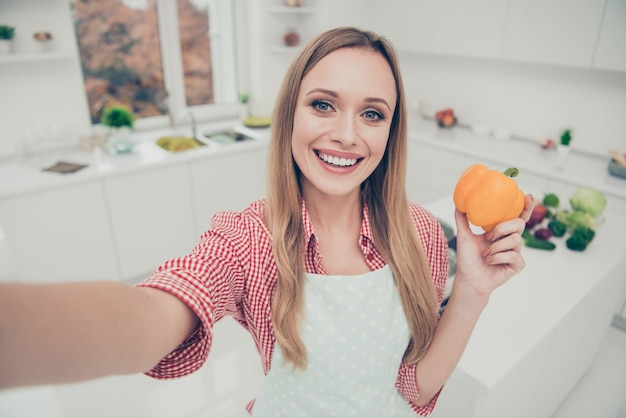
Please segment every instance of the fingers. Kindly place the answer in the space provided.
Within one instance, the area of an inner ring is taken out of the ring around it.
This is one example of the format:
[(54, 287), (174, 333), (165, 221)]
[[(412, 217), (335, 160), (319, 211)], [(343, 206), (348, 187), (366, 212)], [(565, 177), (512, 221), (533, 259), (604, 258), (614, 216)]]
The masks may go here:
[(531, 194), (529, 194), (525, 196), (525, 205), (523, 210), (519, 217), (526, 223), (530, 218), (531, 215), (534, 208), (534, 196)]
[(508, 221), (503, 222), (495, 226), (493, 230), (493, 239), (495, 240), (508, 235), (516, 233), (521, 234), (524, 230), (526, 223), (529, 220), (534, 208), (534, 197), (531, 193), (525, 196), (525, 206), (518, 218)]
[(462, 213), (457, 209), (455, 209), (455, 220), (457, 232), (457, 237), (459, 234), (463, 234), (471, 231), (469, 226), (469, 222), (466, 214)]

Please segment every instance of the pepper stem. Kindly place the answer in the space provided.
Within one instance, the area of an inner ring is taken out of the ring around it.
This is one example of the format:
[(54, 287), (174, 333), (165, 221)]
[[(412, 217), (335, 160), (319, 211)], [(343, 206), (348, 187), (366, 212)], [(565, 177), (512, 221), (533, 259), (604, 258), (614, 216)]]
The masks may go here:
[(519, 174), (519, 170), (518, 169), (514, 167), (511, 167), (509, 168), (502, 173), (507, 176), (512, 178), (517, 176)]

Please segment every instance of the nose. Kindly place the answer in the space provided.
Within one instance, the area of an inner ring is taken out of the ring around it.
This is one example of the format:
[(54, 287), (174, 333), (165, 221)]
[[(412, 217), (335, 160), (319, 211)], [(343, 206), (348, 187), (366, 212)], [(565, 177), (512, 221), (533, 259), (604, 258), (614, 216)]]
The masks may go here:
[(330, 135), (330, 139), (333, 141), (339, 142), (345, 145), (350, 145), (356, 143), (357, 133), (357, 121), (350, 113), (342, 113), (335, 118)]

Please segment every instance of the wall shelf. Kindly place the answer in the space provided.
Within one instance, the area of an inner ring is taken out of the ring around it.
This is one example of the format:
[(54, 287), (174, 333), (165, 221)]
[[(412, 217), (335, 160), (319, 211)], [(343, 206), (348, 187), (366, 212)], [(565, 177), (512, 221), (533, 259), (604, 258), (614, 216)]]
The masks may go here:
[(5, 63), (14, 63), (37, 62), (57, 60), (60, 60), (68, 58), (69, 54), (62, 52), (31, 52), (27, 53), (13, 53), (4, 55), (0, 55), (0, 64)]
[[(272, 6), (266, 10), (272, 15), (269, 19), (273, 22), (268, 26), (272, 28), (268, 36), (273, 40), (268, 47), (270, 51), (276, 53), (293, 53), (299, 49), (312, 35), (312, 18), (316, 11), (315, 7), (309, 6), (293, 6)], [(283, 40), (283, 36), (289, 31), (294, 31), (298, 33), (299, 37), (299, 41), (297, 45), (291, 46), (287, 46)]]
[(315, 9), (311, 7), (294, 7), (280, 6), (272, 7), (268, 10), (272, 13), (296, 14), (311, 14), (315, 12)]
[(302, 45), (292, 46), (294, 47), (275, 45), (273, 45), (269, 47), (270, 52), (281, 53), (294, 53), (299, 50)]

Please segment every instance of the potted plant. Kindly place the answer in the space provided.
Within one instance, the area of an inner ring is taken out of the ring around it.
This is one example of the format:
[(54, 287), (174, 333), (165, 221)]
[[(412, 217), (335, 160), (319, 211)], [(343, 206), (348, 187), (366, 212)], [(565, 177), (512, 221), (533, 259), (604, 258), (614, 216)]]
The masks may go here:
[(10, 25), (6, 25), (2, 24), (4, 25), (0, 25), (0, 54), (2, 53), (7, 54), (11, 52), (12, 46), (12, 41), (14, 37), (15, 33), (15, 27)]
[(558, 158), (557, 159), (557, 169), (562, 170), (564, 169), (566, 157), (570, 152), (571, 148), (570, 149), (570, 145), (572, 138), (572, 129), (564, 129), (561, 134), (559, 143), (557, 147)]
[(565, 129), (561, 134), (560, 138), (560, 142), (562, 146), (569, 146), (572, 139), (572, 133), (571, 129)]
[(130, 131), (134, 127), (135, 116), (129, 108), (121, 105), (110, 105), (103, 109), (101, 117), (101, 124), (109, 128), (109, 135), (106, 146), (109, 152), (113, 154), (126, 153), (131, 152), (135, 143), (130, 137)]
[(247, 93), (239, 93), (238, 96), (238, 100), (240, 104), (240, 119), (243, 120), (249, 116), (249, 105), (250, 95)]
[(41, 51), (48, 51), (50, 48), (50, 43), (53, 38), (52, 34), (50, 32), (44, 31), (40, 31), (33, 34), (33, 38), (40, 47)]

